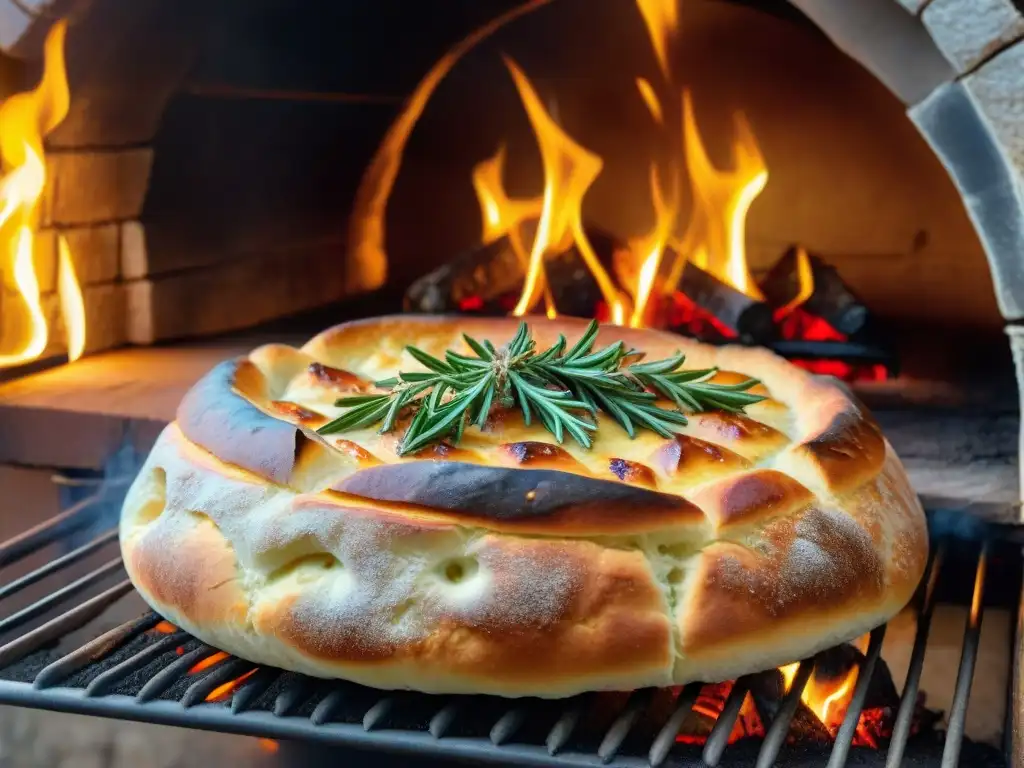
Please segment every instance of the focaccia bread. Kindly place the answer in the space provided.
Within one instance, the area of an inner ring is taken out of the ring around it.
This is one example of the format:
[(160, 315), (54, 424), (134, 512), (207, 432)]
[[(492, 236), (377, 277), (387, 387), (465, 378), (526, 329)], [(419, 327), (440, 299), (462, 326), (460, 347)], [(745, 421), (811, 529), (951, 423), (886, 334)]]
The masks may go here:
[[(654, 360), (683, 350), (687, 368), (718, 367), (717, 382), (755, 376), (766, 399), (740, 413), (695, 413), (673, 440), (642, 431), (632, 441), (614, 421), (602, 419), (591, 450), (555, 439), (539, 425), (525, 426), (519, 410), (494, 409), (484, 429), (468, 427), (458, 446), (440, 444), (401, 458), (395, 453), (401, 430), (380, 436), (375, 427), (322, 437), (314, 430), (342, 412), (335, 399), (374, 388), (372, 382), (422, 367), (404, 349), (409, 343), (435, 355), (466, 348), (463, 331), (500, 346), (516, 332), (516, 320), (402, 316), (347, 323), (320, 334), (300, 349), (273, 344), (217, 366), (187, 394), (127, 495), (120, 524), (126, 569), (141, 594), (162, 615), (206, 642), (257, 663), (389, 689), (558, 697), (585, 691), (724, 680), (798, 660), (882, 624), (908, 602), (925, 569), (928, 545), (924, 514), (897, 457), (868, 413), (839, 387), (820, 380), (762, 349), (706, 346), (666, 333), (602, 326), (598, 346), (621, 339)], [(586, 327), (580, 321), (535, 319), (529, 325), (541, 350), (563, 333), (573, 342)]]

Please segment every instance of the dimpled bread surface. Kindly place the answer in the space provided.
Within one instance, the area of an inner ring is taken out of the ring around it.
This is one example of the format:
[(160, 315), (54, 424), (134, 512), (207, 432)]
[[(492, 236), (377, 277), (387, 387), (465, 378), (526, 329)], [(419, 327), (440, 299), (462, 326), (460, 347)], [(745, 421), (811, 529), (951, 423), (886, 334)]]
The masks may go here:
[[(411, 344), (438, 356), (448, 349), (469, 353), (462, 332), (501, 345), (515, 333), (517, 320), (398, 316), (344, 324), (324, 332), (299, 349), (271, 344), (218, 366), (192, 388), (157, 442), (124, 502), (120, 540), (128, 573), (141, 594), (163, 616), (210, 644), (256, 663), (388, 689), (560, 697), (588, 690), (619, 690), (728, 679), (797, 660), (872, 629), (908, 603), (925, 569), (928, 543), (924, 515), (900, 462), (866, 410), (843, 391), (760, 349), (706, 346), (666, 333), (602, 326), (598, 346), (621, 339), (653, 361), (683, 350), (687, 368), (717, 367), (716, 382), (760, 379), (754, 391), (769, 398), (736, 414), (716, 411), (694, 414), (673, 440), (643, 430), (633, 440), (613, 421), (601, 417), (592, 449), (555, 441), (539, 424), (525, 425), (520, 411), (493, 408), (485, 428), (468, 427), (458, 446), (439, 444), (402, 458), (395, 453), (403, 428), (381, 436), (374, 427), (320, 437), (315, 430), (344, 411), (333, 404), (341, 396), (376, 391), (374, 381), (423, 368), (404, 349)], [(564, 333), (571, 344), (587, 326), (582, 320), (529, 320), (540, 349)]]

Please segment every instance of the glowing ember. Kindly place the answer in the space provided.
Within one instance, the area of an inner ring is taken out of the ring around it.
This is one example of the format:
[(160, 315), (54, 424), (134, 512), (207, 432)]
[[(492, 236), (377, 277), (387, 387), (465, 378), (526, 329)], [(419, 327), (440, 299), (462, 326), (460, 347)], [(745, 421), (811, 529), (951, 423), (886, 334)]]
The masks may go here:
[[(844, 718), (858, 678), (859, 666), (853, 663), (843, 674), (836, 677), (830, 677), (820, 673), (817, 665), (801, 694), (801, 701), (830, 732), (834, 734)], [(786, 693), (790, 690), (797, 674), (799, 663), (779, 667)], [(863, 636), (851, 643), (863, 653), (870, 639), (870, 636)]]
[(152, 631), (161, 634), (172, 634), (178, 631), (177, 627), (166, 620), (162, 620), (153, 627)]
[(203, 701), (210, 702), (218, 702), (227, 699), (238, 687), (243, 682), (255, 673), (258, 669), (253, 669), (232, 680), (217, 687), (210, 692)]
[(263, 738), (258, 738), (258, 744), (261, 750), (269, 754), (276, 754), (280, 748), (279, 742), (273, 739)]
[[(68, 111), (70, 100), (64, 61), (65, 22), (59, 21), (51, 29), (44, 44), (44, 72), (39, 84), (33, 91), (12, 96), (0, 104), (0, 154), (3, 164), (3, 175), (0, 179), (0, 271), (6, 271), (8, 260), (19, 302), (27, 322), (22, 332), (15, 334), (5, 328), (0, 345), (6, 352), (0, 355), (0, 369), (37, 359), (46, 350), (50, 332), (43, 308), (34, 257), (36, 208), (44, 190), (46, 175), (42, 140), (61, 123)], [(68, 356), (71, 361), (80, 357), (85, 345), (85, 320), (84, 303), (67, 243), (61, 237), (58, 242), (58, 291), (67, 337)]]
[[(747, 691), (728, 740), (730, 744), (745, 738), (764, 738), (766, 731), (751, 694)], [(708, 684), (703, 687), (694, 705), (693, 710), (708, 719), (712, 726), (721, 714), (734, 685), (733, 681), (716, 684)], [(704, 744), (707, 734), (688, 734), (684, 733), (677, 736), (677, 742), (688, 744)]]
[(203, 659), (189, 669), (187, 674), (195, 674), (209, 668), (227, 658), (229, 654), (219, 651)]

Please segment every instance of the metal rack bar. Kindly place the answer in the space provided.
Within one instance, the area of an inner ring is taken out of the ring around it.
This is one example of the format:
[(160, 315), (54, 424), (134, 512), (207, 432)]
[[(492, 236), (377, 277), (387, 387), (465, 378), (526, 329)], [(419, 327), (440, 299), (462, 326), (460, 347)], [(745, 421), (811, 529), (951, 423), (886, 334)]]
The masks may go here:
[(232, 657), (211, 668), (208, 673), (191, 685), (182, 695), (180, 700), (183, 707), (187, 708), (203, 702), (218, 687), (256, 668), (254, 664), (242, 659)]
[(77, 630), (103, 613), (108, 607), (122, 598), (134, 588), (129, 579), (125, 579), (102, 593), (78, 605), (37, 628), (0, 647), (0, 669), (31, 653), (46, 644)]
[(231, 702), (231, 711), (237, 715), (252, 707), (260, 697), (264, 695), (281, 675), (281, 671), (275, 668), (263, 667), (251, 677), (233, 694)]
[(808, 659), (801, 662), (796, 674), (792, 686), (783, 699), (775, 717), (768, 729), (757, 759), (756, 768), (770, 768), (774, 765), (787, 736), (792, 719), (800, 703), (802, 694), (809, 680), (815, 664), (814, 659)]
[(984, 541), (978, 560), (971, 607), (965, 631), (960, 665), (949, 715), (949, 722), (941, 763), (942, 768), (957, 768), (963, 739), (966, 716), (978, 648), (984, 608), (983, 602), (985, 581), (990, 547), (990, 541)]
[(705, 744), (702, 756), (704, 763), (711, 768), (716, 768), (721, 760), (723, 754), (742, 707), (743, 702), (750, 688), (754, 675), (749, 675), (740, 678), (736, 681), (716, 722)]
[(105, 656), (110, 652), (139, 634), (150, 629), (158, 623), (160, 617), (151, 613), (129, 621), (103, 634), (47, 666), (37, 675), (33, 683), (36, 688), (43, 689), (57, 684), (94, 661)]
[(635, 691), (628, 700), (623, 710), (609, 728), (598, 749), (598, 756), (605, 765), (614, 759), (627, 736), (639, 717), (649, 706), (656, 690), (647, 688)]
[(114, 688), (129, 675), (145, 666), (153, 660), (175, 647), (183, 644), (189, 640), (190, 636), (184, 632), (177, 632), (163, 637), (151, 645), (141, 650), (136, 654), (111, 668), (102, 672), (89, 682), (85, 690), (86, 696), (102, 696)]
[(76, 530), (80, 529), (94, 520), (94, 515), (90, 513), (93, 507), (102, 501), (102, 495), (98, 493), (84, 499), (73, 505), (63, 512), (0, 544), (0, 567), (4, 567), (17, 561)]
[(274, 703), (273, 712), (274, 716), (283, 717), (289, 715), (312, 695), (314, 684), (309, 678), (298, 678), (280, 692)]
[(881, 651), (886, 629), (884, 625), (871, 632), (868, 650), (858, 672), (858, 679), (854, 693), (849, 703), (848, 708), (836, 737), (827, 768), (841, 768), (845, 766), (875, 668)]
[(564, 710), (549, 732), (545, 742), (548, 752), (552, 757), (558, 754), (570, 740), (583, 714), (588, 699), (584, 695), (571, 699), (568, 707)]
[(395, 707), (396, 699), (391, 696), (386, 696), (370, 707), (364, 715), (362, 722), (363, 727), (365, 731), (371, 731), (378, 727), (385, 719)]
[(101, 581), (108, 576), (122, 569), (123, 565), (121, 558), (116, 557), (62, 588), (55, 591), (17, 612), (0, 621), (0, 635), (10, 631), (44, 614), (55, 606), (60, 604)]
[(525, 722), (528, 716), (528, 711), (521, 707), (513, 707), (497, 720), (490, 730), (489, 735), (491, 742), (497, 746), (501, 746), (510, 740)]
[(173, 684), (194, 665), (204, 658), (216, 653), (216, 650), (205, 644), (201, 644), (180, 656), (149, 679), (136, 696), (136, 701), (141, 704), (157, 698)]
[(92, 554), (107, 545), (117, 540), (119, 530), (115, 528), (101, 535), (90, 542), (64, 555), (49, 562), (0, 588), (0, 600), (5, 599), (27, 587), (40, 581), (50, 575), (67, 567)]
[(436, 739), (442, 738), (454, 722), (461, 710), (461, 704), (457, 699), (448, 703), (439, 710), (431, 719), (428, 726), (428, 731), (430, 735)]
[(317, 725), (322, 725), (330, 721), (340, 708), (346, 699), (351, 695), (351, 691), (347, 685), (341, 685), (330, 691), (316, 706), (310, 717), (311, 722)]
[(664, 762), (675, 742), (676, 737), (685, 719), (692, 710), (703, 686), (703, 683), (691, 683), (682, 689), (676, 701), (674, 710), (653, 741), (648, 755), (651, 768), (656, 768)]
[(925, 588), (918, 612), (916, 633), (900, 704), (894, 726), (886, 761), (886, 768), (900, 768), (910, 733), (934, 608), (935, 591), (945, 552), (945, 543), (940, 541), (931, 559), (925, 578)]

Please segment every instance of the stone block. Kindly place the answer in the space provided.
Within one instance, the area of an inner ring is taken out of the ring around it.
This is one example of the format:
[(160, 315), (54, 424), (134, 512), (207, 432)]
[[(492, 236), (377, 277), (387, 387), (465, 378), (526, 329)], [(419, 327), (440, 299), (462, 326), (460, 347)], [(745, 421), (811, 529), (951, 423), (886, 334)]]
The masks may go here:
[(83, 295), (86, 317), (86, 339), (85, 352), (90, 353), (118, 347), (126, 343), (125, 289), (123, 284), (115, 283), (89, 286), (83, 287)]
[[(1007, 327), (1006, 331), (1009, 337), (1016, 371), (1016, 376), (1021, 399), (1022, 411), (1024, 413), (1024, 326), (1016, 326), (1012, 325)], [(1024, 457), (1024, 420), (1022, 420), (1020, 436), (1020, 455)], [(1020, 487), (1024, 490), (1024, 474), (1021, 475)], [(1024, 462), (1020, 463), (1020, 470), (1024, 473)]]
[(121, 224), (121, 274), (125, 280), (135, 280), (147, 276), (149, 272), (148, 255), (146, 244), (145, 229), (140, 221), (129, 221)]
[(110, 283), (118, 277), (120, 270), (120, 251), (121, 229), (119, 224), (113, 223), (89, 227), (78, 227), (59, 230), (59, 234), (66, 239), (79, 282), (82, 286), (102, 283)]
[(336, 258), (327, 258), (322, 247), (313, 246), (307, 249), (241, 257), (235, 261), (168, 275), (126, 282), (127, 332), (128, 341), (137, 344), (150, 344), (157, 341), (201, 336), (239, 329), (327, 304), (346, 295), (344, 272)]
[(1024, 154), (1024, 125), (999, 127), (993, 124), (991, 114), (1001, 114), (1005, 117), (1020, 109), (1024, 102), (1016, 104), (988, 98), (983, 89), (981, 93), (971, 93), (968, 79), (942, 86), (908, 113), (945, 166), (960, 193), (988, 258), (1000, 310), (1006, 319), (1024, 318), (1024, 200), (1021, 189), (1020, 170)]
[(1019, 177), (1024, 171), (1024, 91), (1020, 85), (1024, 76), (1024, 43), (1018, 42), (990, 60), (962, 80), (968, 94), (973, 101), (1006, 158), (1011, 162)]
[(47, 157), (48, 175), (47, 192), (48, 202), (43, 208), (44, 223), (48, 225), (68, 225), (106, 223), (137, 218), (142, 208), (148, 186), (153, 154), (150, 148), (139, 148), (126, 150), (49, 153)]
[[(85, 353), (92, 353), (121, 346), (126, 342), (125, 319), (125, 293), (123, 284), (114, 283), (100, 285), (84, 286), (82, 290), (86, 322), (86, 338)], [(22, 347), (29, 336), (30, 319), (21, 300), (6, 291), (0, 298), (0, 355), (10, 353)], [(58, 295), (54, 293), (41, 295), (42, 312), (47, 324), (48, 342), (40, 358), (66, 354), (67, 349), (65, 324)]]
[(921, 18), (936, 44), (958, 73), (969, 72), (991, 55), (1024, 35), (1024, 16), (1011, 0), (934, 0), (924, 8)]
[[(938, 49), (920, 21), (891, 0), (790, 0), (844, 52), (871, 72), (905, 104), (913, 106), (938, 86), (954, 77), (955, 73)], [(909, 9), (916, 11), (921, 3), (913, 3)]]

